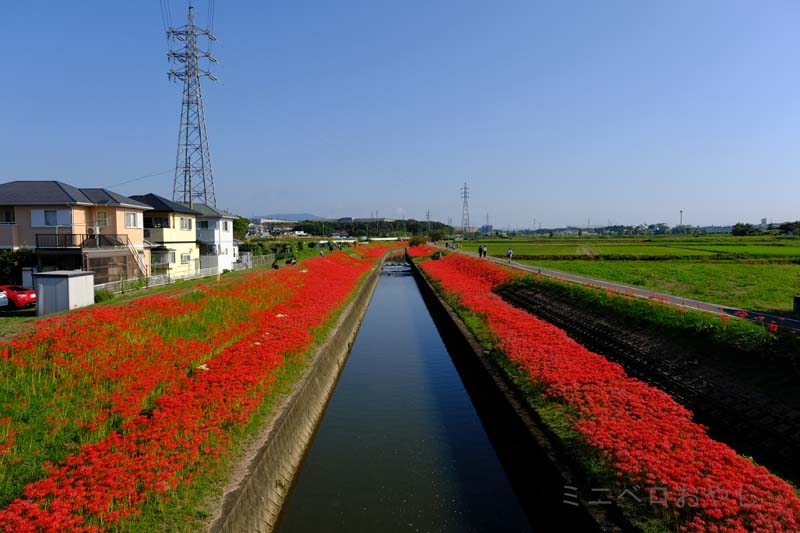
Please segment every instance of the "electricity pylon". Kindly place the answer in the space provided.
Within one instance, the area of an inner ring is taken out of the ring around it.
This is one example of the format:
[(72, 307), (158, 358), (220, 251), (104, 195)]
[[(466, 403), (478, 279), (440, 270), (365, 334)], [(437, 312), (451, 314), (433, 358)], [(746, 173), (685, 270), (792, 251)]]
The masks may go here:
[(207, 77), (213, 81), (217, 79), (207, 70), (203, 70), (200, 65), (200, 60), (205, 59), (212, 63), (217, 61), (208, 51), (202, 52), (198, 49), (198, 37), (205, 37), (212, 41), (216, 40), (209, 29), (198, 29), (195, 24), (194, 9), (190, 2), (185, 26), (177, 28), (170, 27), (167, 32), (168, 38), (185, 45), (178, 51), (170, 49), (167, 55), (170, 62), (178, 66), (178, 70), (173, 66), (168, 73), (169, 80), (183, 80), (183, 89), (182, 106), (173, 190), (173, 200), (187, 203), (191, 207), (195, 200), (211, 206), (216, 206), (214, 185), (201, 92), (200, 77)]

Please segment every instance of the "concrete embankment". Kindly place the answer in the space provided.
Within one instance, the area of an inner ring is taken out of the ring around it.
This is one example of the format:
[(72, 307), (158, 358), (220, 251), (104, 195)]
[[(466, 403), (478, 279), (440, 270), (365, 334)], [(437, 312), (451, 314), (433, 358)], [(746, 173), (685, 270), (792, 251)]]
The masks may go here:
[(624, 518), (616, 506), (590, 506), (585, 499), (565, 495), (577, 491), (570, 488), (585, 486), (588, 478), (557, 437), (543, 424), (541, 419), (529, 405), (522, 392), (482, 346), (457, 314), (439, 295), (418, 267), (412, 263), (414, 274), (423, 297), (449, 351), (491, 441), (532, 524), (559, 524), (558, 529), (565, 531), (639, 531)]
[(379, 278), (382, 260), (369, 272), (354, 298), (343, 310), (324, 343), (317, 348), (304, 375), (265, 426), (264, 436), (239, 478), (224, 495), (222, 504), (208, 530), (214, 533), (264, 533), (272, 531), (284, 501), (344, 365)]

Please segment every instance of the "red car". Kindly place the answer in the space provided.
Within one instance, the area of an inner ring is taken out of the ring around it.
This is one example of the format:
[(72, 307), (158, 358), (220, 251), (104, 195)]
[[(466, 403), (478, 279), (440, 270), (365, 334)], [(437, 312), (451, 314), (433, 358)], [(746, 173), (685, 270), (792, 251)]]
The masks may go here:
[(37, 297), (34, 290), (23, 288), (25, 287), (10, 285), (0, 285), (0, 291), (5, 291), (8, 299), (8, 306), (20, 308), (35, 306), (37, 302)]

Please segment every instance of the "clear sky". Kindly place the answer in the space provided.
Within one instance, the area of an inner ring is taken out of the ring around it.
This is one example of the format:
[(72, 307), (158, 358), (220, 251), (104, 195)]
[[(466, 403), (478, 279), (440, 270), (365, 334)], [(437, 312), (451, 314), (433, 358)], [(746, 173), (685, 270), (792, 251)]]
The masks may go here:
[[(214, 24), (217, 83), (204, 81), (203, 94), (219, 206), (246, 216), (303, 211), (325, 216), (370, 216), (423, 218), (428, 208), (434, 220), (461, 222), (460, 184), (469, 183), (471, 221), (504, 226), (595, 224), (677, 223), (682, 208), (685, 223), (705, 225), (800, 218), (800, 6), (797, 1), (471, 1), (221, 1), (216, 2)], [(105, 186), (124, 194), (156, 193), (171, 197), (174, 167), (180, 106), (180, 86), (167, 81), (166, 44), (158, 0), (4, 1), (0, 13), (0, 179), (59, 179), (77, 186)], [(170, 0), (175, 25), (185, 19), (186, 1)], [(201, 25), (207, 22), (207, 0), (196, 2)], [(115, 186), (134, 178), (160, 172), (157, 176)]]

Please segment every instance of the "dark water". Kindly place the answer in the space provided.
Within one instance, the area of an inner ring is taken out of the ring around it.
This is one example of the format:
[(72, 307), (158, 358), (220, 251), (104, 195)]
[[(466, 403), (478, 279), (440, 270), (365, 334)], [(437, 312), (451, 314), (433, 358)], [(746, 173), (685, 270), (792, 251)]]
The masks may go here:
[(350, 355), (295, 484), (285, 504), (277, 529), (283, 532), (338, 531), (530, 531), (528, 521), (492, 447), (411, 275), (381, 277)]

